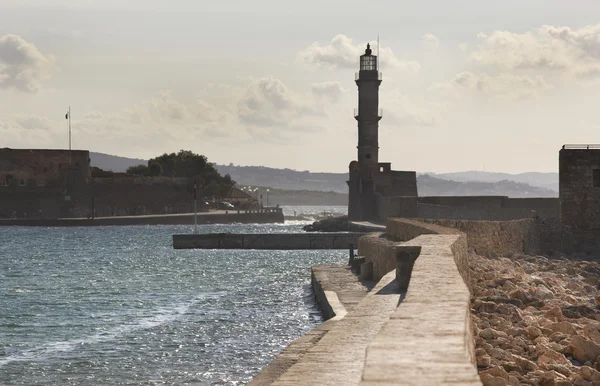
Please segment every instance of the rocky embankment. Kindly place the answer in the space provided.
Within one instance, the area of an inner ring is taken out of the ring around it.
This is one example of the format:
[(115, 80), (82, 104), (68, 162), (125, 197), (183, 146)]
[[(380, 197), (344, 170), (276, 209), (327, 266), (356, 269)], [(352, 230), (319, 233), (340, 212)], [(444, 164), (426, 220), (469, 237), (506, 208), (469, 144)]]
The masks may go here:
[(519, 256), (496, 258), (470, 256), (470, 265), (472, 272), (471, 284), (473, 289), (472, 314), (476, 339), (476, 356), (479, 373), (484, 385), (520, 385), (565, 386), (570, 385), (583, 386), (600, 384), (600, 263), (580, 260), (550, 259), (539, 256)]
[(303, 230), (309, 232), (341, 232), (348, 231), (349, 227), (348, 220), (348, 216), (341, 216), (337, 217), (330, 217), (322, 220), (316, 221), (312, 224), (307, 225), (303, 227)]

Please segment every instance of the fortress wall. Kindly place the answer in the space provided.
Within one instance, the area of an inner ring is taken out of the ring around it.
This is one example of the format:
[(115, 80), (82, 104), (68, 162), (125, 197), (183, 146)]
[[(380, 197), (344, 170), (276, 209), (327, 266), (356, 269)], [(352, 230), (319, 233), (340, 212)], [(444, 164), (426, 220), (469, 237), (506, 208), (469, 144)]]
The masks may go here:
[[(44, 217), (48, 218), (65, 217), (86, 217), (91, 215), (93, 195), (96, 217), (113, 216), (176, 213), (186, 213), (193, 212), (193, 185), (187, 179), (178, 179), (139, 177), (130, 178), (94, 178), (92, 182), (75, 181), (66, 188), (64, 184), (53, 183), (46, 186), (0, 186), (0, 217), (10, 217), (11, 213), (16, 211), (18, 218), (30, 217)], [(203, 200), (198, 198), (198, 212), (203, 210)], [(65, 201), (65, 190), (70, 200)]]
[(91, 171), (89, 163), (89, 151), (85, 150), (78, 150), (30, 149), (13, 149), (5, 148), (0, 150), (0, 184), (10, 184), (9, 180), (13, 180), (15, 185), (20, 185), (22, 180), (25, 184), (32, 185), (37, 185), (51, 180), (60, 178), (64, 170), (71, 168), (78, 170), (83, 178), (91, 177)]
[(470, 207), (493, 208), (499, 208), (503, 206), (503, 202), (509, 197), (503, 196), (424, 196), (418, 198), (419, 203), (457, 207)]
[(383, 221), (390, 217), (401, 217), (410, 218), (417, 217), (417, 197), (412, 196), (377, 196), (377, 204), (378, 218)]
[(540, 218), (560, 218), (560, 200), (556, 198), (511, 198), (499, 196), (495, 197), (418, 197), (417, 218), (468, 220), (506, 221), (532, 217), (532, 210)]
[(527, 219), (508, 221), (475, 221), (453, 220), (439, 220), (427, 219), (421, 221), (431, 224), (457, 229), (466, 234), (468, 242), (469, 249), (480, 255), (504, 255), (512, 253), (538, 253), (541, 247), (538, 231), (538, 223), (532, 219)]

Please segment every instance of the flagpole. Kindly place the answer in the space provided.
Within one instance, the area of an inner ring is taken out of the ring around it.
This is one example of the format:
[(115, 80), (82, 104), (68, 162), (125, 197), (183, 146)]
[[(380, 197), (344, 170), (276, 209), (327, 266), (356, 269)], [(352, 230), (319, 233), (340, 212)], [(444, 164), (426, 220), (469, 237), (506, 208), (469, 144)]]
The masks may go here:
[(71, 107), (69, 106), (68, 116), (68, 120), (69, 138), (69, 152), (70, 166), (72, 166), (72, 162), (71, 147)]
[(194, 233), (197, 234), (197, 185), (195, 180), (194, 183)]

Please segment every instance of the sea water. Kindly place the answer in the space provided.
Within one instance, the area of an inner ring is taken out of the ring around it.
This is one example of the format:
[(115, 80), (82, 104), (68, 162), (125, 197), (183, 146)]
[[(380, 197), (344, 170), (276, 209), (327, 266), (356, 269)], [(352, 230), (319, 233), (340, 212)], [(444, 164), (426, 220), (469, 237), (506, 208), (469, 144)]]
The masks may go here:
[[(0, 227), (0, 385), (158, 385), (162, 384), (227, 385), (245, 384), (293, 340), (323, 321), (310, 289), (310, 266), (324, 263), (341, 263), (347, 260), (347, 251), (255, 251), (233, 250), (173, 250), (171, 234), (191, 232), (192, 226), (111, 226), (105, 227), (45, 228), (31, 227)], [(199, 232), (300, 232), (302, 222), (282, 225), (199, 225)], [(299, 213), (340, 212), (342, 208), (296, 208), (285, 209)]]

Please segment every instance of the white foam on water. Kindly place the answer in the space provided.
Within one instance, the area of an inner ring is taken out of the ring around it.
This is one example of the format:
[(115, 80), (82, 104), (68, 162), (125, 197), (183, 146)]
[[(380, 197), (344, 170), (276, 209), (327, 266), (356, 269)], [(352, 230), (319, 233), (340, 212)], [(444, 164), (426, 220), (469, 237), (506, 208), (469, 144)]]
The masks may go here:
[(12, 362), (34, 361), (38, 361), (47, 359), (56, 353), (73, 351), (77, 346), (87, 344), (94, 344), (114, 340), (133, 331), (150, 329), (177, 320), (190, 309), (190, 307), (197, 303), (205, 297), (199, 296), (189, 301), (177, 304), (171, 307), (160, 308), (153, 311), (153, 316), (132, 321), (132, 324), (122, 325), (97, 333), (81, 339), (76, 339), (64, 341), (50, 342), (38, 347), (32, 348), (8, 357), (0, 359), (0, 368)]

